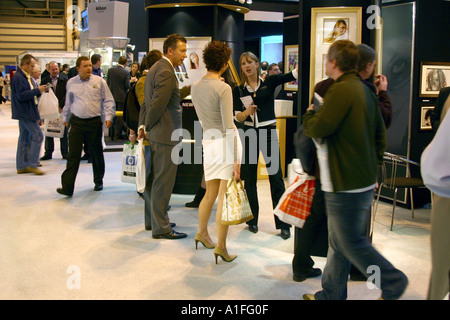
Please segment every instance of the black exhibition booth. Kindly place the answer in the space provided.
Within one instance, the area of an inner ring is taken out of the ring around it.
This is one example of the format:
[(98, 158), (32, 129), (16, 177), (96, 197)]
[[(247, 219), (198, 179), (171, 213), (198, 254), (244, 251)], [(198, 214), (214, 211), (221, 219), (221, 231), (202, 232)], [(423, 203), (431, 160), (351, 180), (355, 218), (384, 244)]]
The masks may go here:
[[(360, 19), (358, 33), (359, 41), (375, 48), (378, 52), (380, 71), (388, 77), (388, 92), (393, 103), (393, 122), (387, 133), (387, 152), (403, 155), (414, 161), (420, 161), (421, 154), (434, 135), (433, 131), (425, 128), (421, 122), (422, 108), (434, 105), (437, 96), (425, 96), (420, 95), (421, 77), (421, 64), (426, 63), (449, 63), (449, 43), (437, 36), (450, 28), (446, 15), (450, 10), (450, 2), (442, 0), (389, 1), (373, 0), (316, 0), (284, 1), (256, 0), (249, 4), (231, 0), (166, 1), (156, 0), (121, 0), (130, 4), (129, 37), (136, 48), (134, 52), (150, 51), (149, 39), (163, 38), (172, 33), (179, 33), (186, 37), (207, 37), (213, 40), (226, 41), (233, 50), (233, 61), (236, 68), (240, 54), (245, 50), (258, 51), (258, 37), (283, 33), (283, 47), (298, 46), (298, 60), (300, 71), (297, 90), (285, 92), (284, 99), (293, 101), (294, 118), (286, 120), (286, 145), (284, 166), (288, 165), (294, 156), (292, 148), (292, 135), (301, 122), (301, 116), (309, 105), (311, 88), (315, 81), (310, 67), (315, 58), (311, 47), (314, 42), (311, 34), (321, 10), (333, 12), (334, 8), (359, 9)], [(284, 12), (283, 22), (245, 21), (244, 15), (251, 10)], [(195, 192), (201, 169), (194, 166), (187, 170), (192, 176), (183, 177), (183, 183), (192, 183), (178, 193)], [(188, 130), (193, 130), (190, 124), (196, 117), (192, 104), (187, 101), (184, 105), (184, 122)], [(414, 206), (421, 207), (430, 202), (429, 190), (419, 190), (414, 193)], [(400, 205), (410, 206), (409, 196), (404, 193), (399, 196)], [(411, 176), (420, 177), (420, 170), (411, 166)], [(373, 26), (377, 15), (381, 17), (381, 27)], [(391, 195), (387, 193), (383, 196), (385, 201), (389, 201)], [(180, 171), (184, 171), (181, 164)]]
[[(369, 45), (377, 51), (377, 67), (375, 71), (388, 77), (388, 91), (393, 107), (393, 121), (387, 132), (387, 152), (401, 155), (419, 163), (423, 151), (432, 139), (434, 134), (430, 127), (423, 126), (423, 109), (433, 107), (438, 95), (421, 95), (422, 75), (422, 64), (440, 65), (450, 64), (449, 43), (437, 36), (450, 27), (447, 15), (450, 10), (450, 1), (438, 0), (397, 1), (393, 0), (254, 0), (250, 5), (246, 1), (230, 0), (167, 1), (157, 0), (121, 0), (130, 4), (130, 18), (128, 22), (128, 36), (135, 46), (134, 53), (158, 49), (158, 43), (169, 34), (176, 33), (183, 35), (190, 41), (220, 40), (227, 42), (233, 51), (232, 60), (234, 69), (232, 85), (239, 82), (239, 57), (242, 52), (251, 51), (260, 57), (261, 37), (283, 34), (283, 66), (292, 61), (287, 61), (288, 52), (294, 51), (299, 67), (298, 87), (293, 90), (284, 90), (281, 97), (293, 103), (293, 116), (277, 118), (277, 129), (279, 120), (283, 123), (279, 130), (283, 173), (287, 175), (288, 164), (294, 159), (293, 135), (301, 123), (301, 117), (310, 104), (312, 88), (322, 79), (320, 62), (327, 47), (324, 43), (325, 34), (321, 37), (317, 30), (326, 30), (327, 21), (344, 17), (349, 25), (349, 40)], [(183, 194), (194, 194), (201, 182), (202, 164), (179, 163), (174, 193)], [(197, 119), (192, 102), (188, 99), (182, 102), (183, 112), (183, 129), (187, 130), (190, 140), (183, 141), (190, 149), (192, 157), (201, 151), (201, 140), (195, 137), (194, 123)], [(245, 14), (253, 10), (257, 11), (282, 12), (284, 17), (282, 22), (246, 21)], [(327, 231), (325, 226), (318, 236), (312, 255), (326, 256), (327, 246)], [(417, 189), (414, 193), (414, 207), (422, 207), (430, 203), (430, 192), (426, 189)], [(405, 191), (400, 189), (397, 201), (398, 205), (410, 207), (411, 201)], [(392, 202), (393, 194), (390, 189), (384, 187), (381, 200)], [(410, 176), (420, 177), (420, 169), (411, 166)], [(302, 230), (296, 227), (296, 239)], [(406, 167), (402, 173), (407, 176)]]

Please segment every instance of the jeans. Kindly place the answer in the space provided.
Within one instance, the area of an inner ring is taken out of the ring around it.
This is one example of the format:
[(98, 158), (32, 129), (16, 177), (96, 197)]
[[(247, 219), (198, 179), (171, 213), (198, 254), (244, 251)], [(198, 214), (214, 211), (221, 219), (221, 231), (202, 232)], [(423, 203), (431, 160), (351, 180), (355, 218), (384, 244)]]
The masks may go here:
[(28, 167), (37, 167), (39, 162), (39, 158), (41, 147), (44, 137), (42, 132), (37, 121), (32, 121), (20, 119), (19, 122), (19, 135), (17, 151), (16, 156), (16, 170), (22, 170)]
[(335, 193), (325, 192), (325, 196), (329, 238), (329, 249), (322, 279), (322, 290), (315, 294), (315, 299), (342, 300), (347, 299), (347, 282), (351, 264), (355, 265), (367, 277), (373, 276), (369, 271), (371, 265), (379, 270), (379, 283), (375, 282), (382, 291), (382, 298), (386, 300), (399, 298), (406, 288), (408, 281), (404, 273), (397, 269), (379, 253), (375, 249), (367, 236), (367, 215), (373, 199), (373, 190), (359, 193)]

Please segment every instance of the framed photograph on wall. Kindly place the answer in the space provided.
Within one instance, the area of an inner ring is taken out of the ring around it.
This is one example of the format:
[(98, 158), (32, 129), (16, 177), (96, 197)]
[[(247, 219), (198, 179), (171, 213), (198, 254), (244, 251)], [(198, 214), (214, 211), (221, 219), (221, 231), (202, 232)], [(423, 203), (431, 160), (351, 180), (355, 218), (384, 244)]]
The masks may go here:
[[(211, 37), (186, 37), (187, 43), (187, 58), (183, 62), (183, 64), (175, 68), (175, 73), (179, 81), (180, 88), (185, 86), (192, 85), (196, 81), (206, 74), (207, 71), (202, 59), (202, 53), (205, 46), (211, 41)], [(149, 51), (156, 49), (163, 52), (163, 45), (165, 38), (149, 38)]]
[(422, 105), (421, 108), (421, 116), (420, 127), (420, 131), (427, 131), (432, 130), (431, 119), (431, 113), (434, 109), (435, 106), (433, 105)]
[[(285, 67), (284, 73), (288, 73), (295, 69), (298, 63), (298, 59), (299, 49), (298, 45), (289, 45), (285, 46), (285, 57), (284, 61)], [(298, 80), (290, 82), (284, 84), (284, 89), (288, 91), (297, 91), (298, 89)]]
[(450, 62), (444, 62), (440, 63), (432, 62), (421, 62), (420, 88), (419, 97), (437, 97), (439, 93), (440, 89), (449, 85), (450, 83)]
[(234, 82), (235, 85), (240, 85), (241, 83), (239, 75), (237, 71), (231, 58), (230, 58), (228, 62), (228, 69), (227, 69), (229, 73), (231, 78), (230, 82)]
[(312, 96), (315, 85), (327, 77), (324, 68), (326, 55), (331, 44), (338, 40), (346, 39), (352, 41), (356, 44), (361, 43), (362, 23), (362, 7), (322, 7), (320, 8), (312, 8), (311, 23), (311, 52), (310, 75), (310, 98)]

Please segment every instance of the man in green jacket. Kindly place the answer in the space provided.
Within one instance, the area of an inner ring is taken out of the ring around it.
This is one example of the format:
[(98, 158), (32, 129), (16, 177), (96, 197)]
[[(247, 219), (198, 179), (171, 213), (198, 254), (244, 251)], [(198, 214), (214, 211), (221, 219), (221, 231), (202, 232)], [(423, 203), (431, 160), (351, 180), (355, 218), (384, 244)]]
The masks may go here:
[(327, 75), (334, 79), (335, 83), (329, 88), (324, 98), (324, 104), (317, 111), (312, 104), (303, 117), (305, 134), (316, 139), (317, 152), (319, 161), (322, 186), (325, 196), (327, 212), (329, 239), (330, 244), (322, 281), (322, 290), (313, 295), (304, 295), (304, 299), (330, 299), (335, 300), (347, 298), (347, 281), (351, 264), (355, 265), (361, 272), (375, 281), (375, 285), (381, 289), (383, 299), (397, 299), (403, 294), (408, 282), (407, 277), (400, 271), (395, 268), (379, 253), (373, 247), (366, 234), (368, 217), (376, 183), (377, 165), (382, 163), (385, 146), (385, 126), (379, 110), (376, 96), (361, 82), (356, 73), (356, 68), (359, 57), (358, 47), (349, 40), (339, 40), (331, 45), (327, 55), (326, 66)]

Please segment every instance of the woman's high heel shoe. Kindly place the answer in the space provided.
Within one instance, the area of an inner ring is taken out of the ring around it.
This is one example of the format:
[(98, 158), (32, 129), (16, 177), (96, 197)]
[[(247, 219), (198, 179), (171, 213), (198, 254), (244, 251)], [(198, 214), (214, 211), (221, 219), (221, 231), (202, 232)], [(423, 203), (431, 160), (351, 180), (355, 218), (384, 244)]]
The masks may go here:
[(219, 255), (224, 261), (229, 262), (233, 261), (237, 256), (238, 255), (229, 255), (223, 250), (216, 246), (214, 252), (216, 264), (219, 262), (217, 262)]
[(210, 244), (201, 234), (197, 233), (195, 236), (194, 240), (195, 240), (196, 249), (198, 249), (198, 242), (201, 242), (205, 248), (212, 249), (214, 249), (216, 246), (216, 244)]

